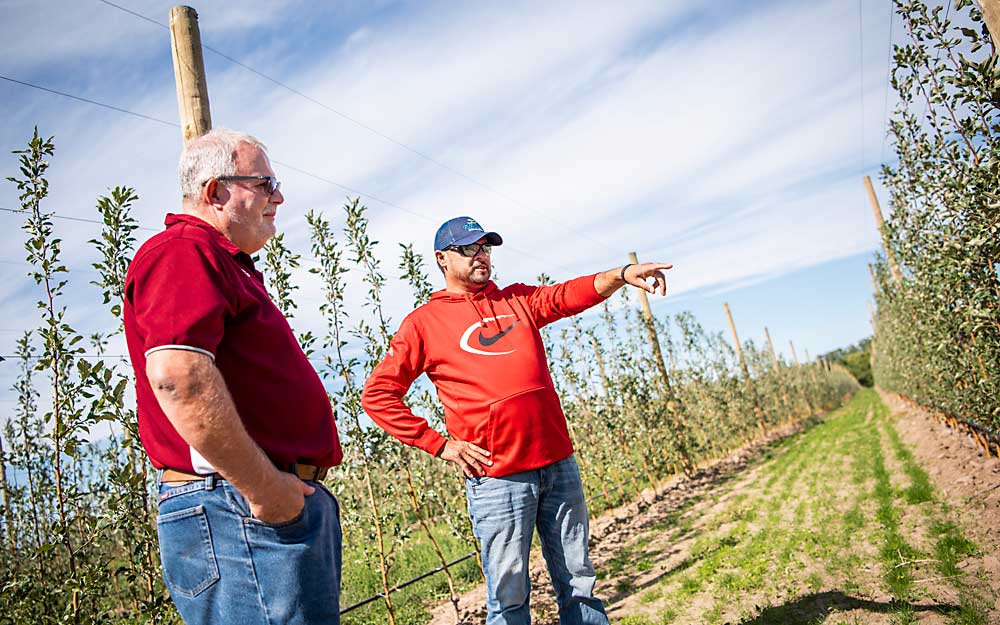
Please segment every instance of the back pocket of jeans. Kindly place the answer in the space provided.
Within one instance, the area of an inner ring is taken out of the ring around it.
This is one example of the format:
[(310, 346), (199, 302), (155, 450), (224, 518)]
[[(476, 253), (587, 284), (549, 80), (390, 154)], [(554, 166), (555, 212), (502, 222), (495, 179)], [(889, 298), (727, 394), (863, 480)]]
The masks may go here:
[(201, 505), (157, 516), (157, 524), (163, 574), (170, 592), (189, 598), (196, 596), (216, 582), (220, 577), (211, 538), (211, 533), (204, 507)]

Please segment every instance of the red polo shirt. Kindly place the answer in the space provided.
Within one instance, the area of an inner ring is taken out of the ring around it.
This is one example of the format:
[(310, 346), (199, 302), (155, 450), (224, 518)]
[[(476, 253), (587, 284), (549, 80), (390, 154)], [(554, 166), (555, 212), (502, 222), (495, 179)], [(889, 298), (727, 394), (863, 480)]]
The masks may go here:
[(330, 401), (321, 380), (305, 356), (288, 323), (266, 293), (262, 274), (255, 269), (252, 259), (209, 224), (191, 215), (167, 214), (165, 231), (150, 238), (137, 252), (127, 272), (124, 299), (124, 323), (128, 347), (136, 378), (140, 438), (154, 466), (204, 474), (213, 472), (212, 466), (182, 439), (162, 411), (146, 376), (146, 355), (160, 349), (185, 349), (211, 356), (224, 379), (247, 433), (275, 463), (284, 464), (295, 462), (323, 466), (339, 465), (342, 455)]

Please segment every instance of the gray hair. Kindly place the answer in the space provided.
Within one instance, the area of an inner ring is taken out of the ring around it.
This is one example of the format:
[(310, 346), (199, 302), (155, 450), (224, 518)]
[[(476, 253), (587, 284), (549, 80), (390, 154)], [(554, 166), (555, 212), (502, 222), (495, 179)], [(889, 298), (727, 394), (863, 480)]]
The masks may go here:
[(260, 140), (250, 134), (217, 127), (204, 135), (188, 142), (181, 154), (178, 168), (182, 197), (186, 199), (200, 196), (202, 186), (209, 178), (227, 175), (235, 175), (236, 171), (235, 154), (239, 144), (244, 143), (254, 146), (266, 152), (267, 148)]

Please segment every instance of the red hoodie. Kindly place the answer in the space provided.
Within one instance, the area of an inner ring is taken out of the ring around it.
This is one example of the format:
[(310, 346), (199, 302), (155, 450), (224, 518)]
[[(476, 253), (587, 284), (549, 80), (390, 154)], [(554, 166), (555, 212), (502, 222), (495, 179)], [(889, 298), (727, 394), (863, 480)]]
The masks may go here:
[(424, 372), (434, 384), (445, 410), (445, 424), (450, 435), (491, 451), (492, 466), (485, 468), (488, 476), (496, 477), (539, 468), (565, 458), (573, 452), (566, 421), (550, 375), (539, 328), (605, 301), (596, 291), (593, 274), (553, 286), (511, 285), (501, 290), (491, 281), (478, 293), (466, 295), (442, 291), (435, 292), (428, 303), (416, 309), (403, 320), (383, 361), (379, 363), (366, 383), (362, 398), (363, 408), (378, 425), (403, 442), (437, 455), (447, 440), (408, 408), (403, 399), (415, 379)]

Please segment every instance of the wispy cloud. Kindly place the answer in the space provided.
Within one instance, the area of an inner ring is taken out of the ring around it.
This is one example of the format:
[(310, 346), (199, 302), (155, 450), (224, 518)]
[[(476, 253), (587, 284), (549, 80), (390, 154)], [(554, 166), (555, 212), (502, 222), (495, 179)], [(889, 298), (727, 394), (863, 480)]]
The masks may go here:
[[(426, 252), (437, 224), (450, 216), (472, 213), (509, 242), (495, 256), (504, 281), (530, 281), (541, 272), (564, 278), (620, 264), (628, 251), (673, 262), (673, 293), (726, 289), (871, 249), (877, 242), (860, 184), (861, 160), (857, 6), (831, 2), (617, 3), (342, 5), (317, 9), (310, 3), (243, 3), (238, 11), (211, 3), (199, 9), (204, 40), (390, 138), (383, 137), (213, 55), (207, 54), (214, 123), (255, 132), (270, 145), (272, 158), (389, 201), (365, 200), (387, 272), (395, 273), (397, 241), (413, 241)], [(166, 31), (103, 4), (64, 3), (57, 11), (29, 1), (7, 6), (3, 71), (171, 121), (177, 119)], [(22, 147), (33, 123), (58, 137), (49, 210), (93, 217), (94, 199), (116, 183), (135, 185), (142, 196), (135, 212), (145, 226), (158, 227), (165, 212), (178, 209), (175, 167), (180, 145), (178, 130), (0, 82), (8, 121), (0, 135), (5, 151)], [(294, 249), (309, 255), (304, 214), (310, 208), (325, 210), (338, 222), (346, 191), (279, 166), (289, 198), (278, 219)], [(870, 161), (880, 154), (886, 42), (875, 39), (864, 56), (866, 152)], [(5, 293), (0, 313), (30, 318), (31, 298), (14, 265), (4, 265)], [(94, 258), (85, 241), (96, 235), (97, 226), (64, 229), (66, 262), (85, 269)], [(87, 324), (101, 319), (96, 290), (77, 278), (67, 299)], [(298, 326), (317, 328), (318, 282), (302, 269)], [(14, 217), (0, 215), (3, 260), (18, 260), (22, 237)], [(394, 283), (385, 296), (397, 322), (411, 305), (407, 288)], [(887, 11), (865, 8), (868, 37), (885, 37)], [(126, 5), (165, 22), (169, 2)], [(14, 206), (17, 196), (9, 185), (0, 188), (0, 206)]]

